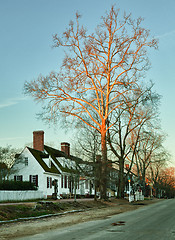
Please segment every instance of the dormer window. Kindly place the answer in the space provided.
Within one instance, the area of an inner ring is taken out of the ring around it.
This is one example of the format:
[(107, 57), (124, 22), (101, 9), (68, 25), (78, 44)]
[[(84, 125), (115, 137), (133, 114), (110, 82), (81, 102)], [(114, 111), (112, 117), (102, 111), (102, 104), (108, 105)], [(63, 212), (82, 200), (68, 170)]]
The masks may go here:
[(43, 158), (43, 160), (48, 167), (51, 168), (51, 158), (50, 157), (48, 158)]

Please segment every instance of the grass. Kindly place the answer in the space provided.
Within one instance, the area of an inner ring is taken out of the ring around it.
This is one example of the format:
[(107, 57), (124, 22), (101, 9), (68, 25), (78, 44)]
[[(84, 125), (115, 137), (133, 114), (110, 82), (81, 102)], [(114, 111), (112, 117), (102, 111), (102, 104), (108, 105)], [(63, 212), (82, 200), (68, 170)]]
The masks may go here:
[(0, 221), (4, 221), (12, 220), (22, 218), (32, 217), (36, 217), (51, 214), (58, 214), (74, 210), (85, 210), (94, 209), (96, 210), (102, 208), (118, 206), (145, 205), (154, 202), (149, 199), (145, 201), (141, 201), (130, 203), (125, 199), (114, 199), (114, 200), (106, 202), (100, 201), (76, 201), (78, 202), (70, 201), (65, 201), (67, 202), (59, 201), (46, 201), (46, 200), (30, 203), (21, 202), (20, 204), (16, 205), (0, 205)]
[(106, 204), (99, 201), (99, 202), (92, 201), (74, 202), (62, 202), (40, 201), (35, 204), (31, 205), (28, 205), (24, 203), (22, 203), (19, 205), (5, 205), (0, 206), (0, 221), (5, 221), (17, 219), (21, 218), (32, 217), (42, 216), (44, 215), (62, 213), (66, 211), (79, 210), (86, 210), (96, 208), (101, 208), (106, 206)]

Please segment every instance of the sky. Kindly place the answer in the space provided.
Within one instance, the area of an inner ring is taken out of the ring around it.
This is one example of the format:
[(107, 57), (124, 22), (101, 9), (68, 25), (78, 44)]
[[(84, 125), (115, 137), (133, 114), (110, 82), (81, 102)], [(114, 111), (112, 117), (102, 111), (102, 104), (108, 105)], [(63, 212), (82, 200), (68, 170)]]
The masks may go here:
[(46, 125), (42, 120), (37, 119), (36, 115), (41, 109), (41, 105), (37, 104), (31, 98), (24, 95), (23, 90), (24, 82), (36, 79), (40, 74), (46, 75), (52, 71), (58, 70), (62, 62), (63, 53), (60, 50), (52, 47), (53, 43), (52, 36), (56, 33), (61, 35), (75, 15), (77, 11), (82, 15), (82, 22), (91, 33), (100, 22), (100, 18), (114, 5), (122, 12), (131, 13), (133, 18), (144, 17), (143, 27), (150, 29), (151, 35), (159, 39), (159, 49), (151, 51), (149, 55), (152, 66), (147, 75), (147, 80), (152, 80), (155, 84), (154, 89), (162, 96), (160, 110), (160, 118), (163, 131), (168, 135), (164, 145), (172, 156), (172, 163), (175, 167), (175, 129), (174, 125), (175, 119), (175, 62), (174, 58), (175, 52), (175, 0), (87, 0), (4, 0), (0, 0), (0, 146), (5, 147), (9, 145), (15, 148), (22, 148), (26, 145), (32, 142), (33, 135), (33, 131), (40, 130), (44, 130), (45, 134), (45, 141), (52, 144), (60, 149), (60, 143), (64, 141), (71, 142), (76, 133), (73, 131), (66, 132), (59, 126), (55, 127)]

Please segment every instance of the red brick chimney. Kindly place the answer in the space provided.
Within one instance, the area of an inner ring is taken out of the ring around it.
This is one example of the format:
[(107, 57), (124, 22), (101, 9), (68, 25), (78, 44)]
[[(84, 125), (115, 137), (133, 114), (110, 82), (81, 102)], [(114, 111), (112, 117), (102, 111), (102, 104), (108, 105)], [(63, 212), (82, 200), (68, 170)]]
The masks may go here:
[(35, 150), (44, 151), (44, 131), (34, 131), (33, 134), (33, 147)]
[(61, 145), (61, 151), (62, 151), (68, 155), (69, 157), (70, 155), (70, 144), (66, 142), (62, 142)]

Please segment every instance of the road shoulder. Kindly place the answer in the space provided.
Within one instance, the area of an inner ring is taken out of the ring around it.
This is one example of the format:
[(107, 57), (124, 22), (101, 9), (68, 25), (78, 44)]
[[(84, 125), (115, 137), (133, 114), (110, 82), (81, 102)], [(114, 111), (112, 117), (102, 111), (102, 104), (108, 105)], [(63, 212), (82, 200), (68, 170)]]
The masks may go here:
[(144, 206), (158, 202), (163, 200), (154, 199), (152, 200), (146, 200), (141, 202), (129, 203), (127, 201), (123, 200), (117, 200), (107, 203), (106, 207), (105, 207), (101, 209), (92, 209), (80, 212), (69, 213), (60, 215), (61, 216), (56, 216), (34, 220), (32, 220), (21, 222), (16, 222), (12, 223), (4, 224), (0, 226), (1, 235), (0, 236), (0, 240), (8, 240), (33, 234), (37, 234), (46, 231), (58, 228), (64, 228), (64, 227), (83, 222), (91, 221), (92, 220), (108, 218), (109, 216), (125, 212), (134, 210)]

